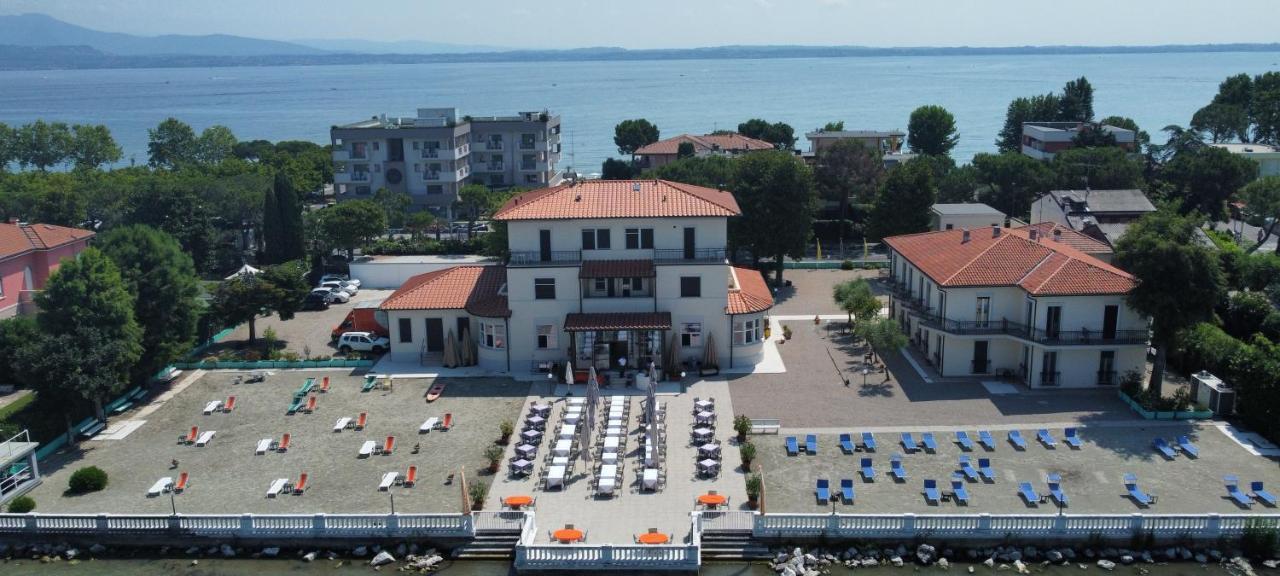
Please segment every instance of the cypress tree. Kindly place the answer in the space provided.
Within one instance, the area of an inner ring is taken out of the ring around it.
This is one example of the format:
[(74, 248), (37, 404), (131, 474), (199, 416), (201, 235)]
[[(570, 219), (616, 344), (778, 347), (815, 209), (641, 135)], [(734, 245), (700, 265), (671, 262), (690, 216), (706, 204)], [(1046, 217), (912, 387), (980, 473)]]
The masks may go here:
[(283, 261), (285, 243), (284, 238), (284, 224), (281, 220), (277, 194), (274, 188), (278, 188), (282, 173), (276, 173), (276, 186), (264, 195), (263, 220), (263, 241), (265, 245), (261, 264), (275, 264)]

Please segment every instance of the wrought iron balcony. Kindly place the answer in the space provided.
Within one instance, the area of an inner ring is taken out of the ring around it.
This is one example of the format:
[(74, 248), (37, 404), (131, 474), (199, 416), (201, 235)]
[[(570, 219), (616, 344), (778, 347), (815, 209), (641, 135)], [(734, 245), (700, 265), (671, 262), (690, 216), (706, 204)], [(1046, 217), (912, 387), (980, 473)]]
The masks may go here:
[(540, 266), (572, 266), (581, 264), (582, 258), (582, 252), (576, 251), (532, 251), (512, 252), (508, 262), (508, 266), (523, 266), (527, 267)]
[(653, 249), (653, 259), (656, 264), (704, 263), (723, 264), (727, 258), (727, 251), (723, 248), (703, 248), (689, 251), (682, 249)]
[(1007, 335), (1049, 346), (1078, 345), (1127, 345), (1146, 344), (1149, 338), (1147, 330), (1122, 330), (1109, 334), (1102, 331), (1084, 329), (1076, 331), (1048, 331), (1041, 329), (1033, 329), (1023, 324), (1006, 320), (968, 321), (949, 320), (932, 313), (932, 309), (922, 308), (920, 300), (908, 299), (899, 299), (902, 305), (917, 311), (921, 322), (926, 326), (946, 333), (958, 335)]

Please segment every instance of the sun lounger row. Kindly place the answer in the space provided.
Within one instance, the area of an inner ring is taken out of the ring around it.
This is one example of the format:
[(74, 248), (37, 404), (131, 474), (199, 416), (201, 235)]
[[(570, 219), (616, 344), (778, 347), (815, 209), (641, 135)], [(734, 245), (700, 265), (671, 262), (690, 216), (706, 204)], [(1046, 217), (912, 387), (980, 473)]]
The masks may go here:
[[(810, 455), (816, 455), (818, 450), (817, 443), (817, 436), (813, 434), (805, 435), (803, 451)], [(799, 454), (801, 449), (796, 436), (787, 436), (785, 440), (786, 449), (789, 456), (794, 456)]]
[(1190, 440), (1188, 436), (1184, 435), (1177, 437), (1177, 446), (1169, 444), (1163, 437), (1158, 437), (1153, 440), (1153, 449), (1162, 454), (1167, 460), (1171, 460), (1175, 459), (1179, 451), (1188, 457), (1195, 458), (1199, 458), (1199, 449)]
[(1250, 492), (1246, 493), (1240, 489), (1238, 476), (1232, 475), (1226, 475), (1224, 478), (1224, 484), (1227, 490), (1229, 498), (1238, 504), (1244, 507), (1251, 507), (1255, 500), (1271, 507), (1277, 506), (1277, 500), (1275, 496), (1265, 489), (1263, 481), (1255, 481), (1250, 484)]
[[(935, 434), (931, 432), (922, 432), (918, 438), (913, 432), (900, 433), (900, 443), (906, 453), (918, 452), (922, 447), (926, 452), (935, 453), (939, 447)], [(851, 433), (840, 433), (839, 444), (842, 451), (848, 455), (857, 451), (874, 452), (876, 448), (876, 441), (873, 433), (863, 431), (860, 444), (855, 442)], [(964, 452), (973, 451), (975, 447), (974, 438), (966, 431), (957, 431), (954, 435), (954, 441)], [(977, 433), (977, 443), (989, 452), (997, 449), (997, 443), (990, 431), (980, 429)], [(1069, 427), (1064, 430), (1063, 442), (1072, 448), (1079, 449), (1083, 445), (1077, 428)], [(1036, 433), (1036, 439), (1047, 448), (1056, 448), (1057, 440), (1048, 429), (1039, 429)], [(1020, 431), (1014, 430), (1007, 433), (1008, 440), (1016, 449), (1023, 450), (1027, 449), (1027, 443)], [(787, 441), (788, 455), (798, 455), (799, 446), (789, 437)]]

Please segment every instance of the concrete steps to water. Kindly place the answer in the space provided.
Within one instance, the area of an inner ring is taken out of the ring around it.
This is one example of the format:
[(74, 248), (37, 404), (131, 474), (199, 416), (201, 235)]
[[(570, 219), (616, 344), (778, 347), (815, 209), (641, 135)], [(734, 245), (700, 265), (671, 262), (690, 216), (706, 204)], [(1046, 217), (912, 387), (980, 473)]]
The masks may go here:
[(722, 530), (724, 531), (703, 532), (701, 540), (701, 556), (703, 560), (753, 560), (770, 559), (772, 555), (767, 547), (754, 540), (751, 530)]
[(453, 550), (451, 555), (457, 559), (476, 559), (497, 560), (510, 559), (514, 558), (514, 550), (519, 541), (520, 535), (519, 530), (505, 530), (503, 531), (487, 531), (479, 533), (468, 543)]

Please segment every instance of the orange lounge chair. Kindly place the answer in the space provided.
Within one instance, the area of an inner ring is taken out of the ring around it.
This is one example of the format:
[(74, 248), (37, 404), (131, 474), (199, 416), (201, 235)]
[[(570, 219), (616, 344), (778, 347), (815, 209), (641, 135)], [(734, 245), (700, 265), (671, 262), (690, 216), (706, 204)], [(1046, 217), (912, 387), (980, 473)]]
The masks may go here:
[(417, 466), (409, 466), (404, 482), (404, 487), (413, 487), (416, 482), (416, 478)]
[(304, 410), (305, 413), (313, 413), (317, 405), (317, 397), (313, 395), (309, 397), (306, 406)]
[(286, 452), (290, 446), (291, 436), (289, 433), (285, 433), (282, 437), (281, 441), (277, 449), (278, 452)]
[(233, 412), (236, 402), (236, 396), (232, 395), (234, 396), (229, 396), (223, 407), (223, 412), (228, 413)]
[(440, 427), (443, 430), (449, 430), (453, 424), (452, 417), (452, 413), (446, 413)]
[(355, 427), (355, 430), (363, 430), (367, 422), (367, 412), (361, 412), (358, 417)]
[(387, 436), (382, 449), (382, 455), (388, 455), (392, 453), (394, 449), (395, 443), (395, 436)]
[(330, 380), (328, 376), (324, 376), (322, 380), (321, 386), (319, 390), (322, 393), (327, 393), (329, 389), (330, 384)]
[(198, 437), (199, 433), (198, 426), (192, 426), (190, 430), (189, 434), (181, 439), (180, 443), (191, 444), (195, 442)]
[(306, 490), (309, 478), (307, 473), (301, 473), (300, 477), (298, 481), (293, 488), (293, 494), (298, 495), (302, 494)]
[(182, 472), (179, 477), (178, 482), (174, 485), (173, 490), (174, 493), (182, 493), (185, 489), (188, 483), (189, 479), (189, 474), (186, 472)]

